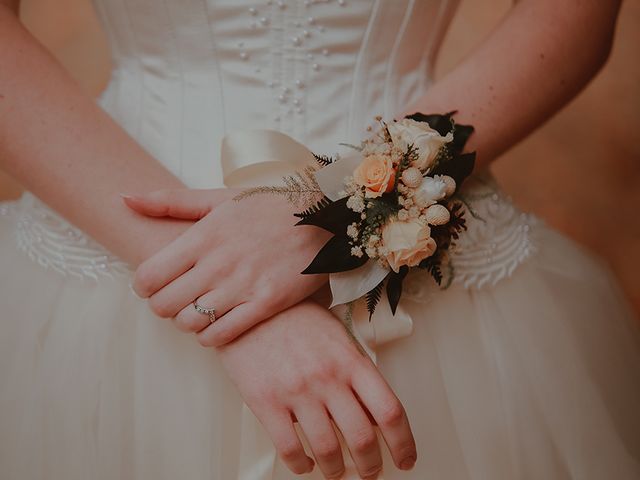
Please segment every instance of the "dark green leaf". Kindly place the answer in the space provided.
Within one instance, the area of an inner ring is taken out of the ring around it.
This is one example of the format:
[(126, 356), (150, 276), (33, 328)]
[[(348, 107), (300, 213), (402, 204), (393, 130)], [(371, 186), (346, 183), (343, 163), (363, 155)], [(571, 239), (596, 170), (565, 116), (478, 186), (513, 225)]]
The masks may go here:
[(311, 213), (300, 220), (296, 225), (312, 225), (317, 226), (337, 235), (345, 235), (347, 226), (354, 222), (360, 221), (360, 214), (353, 211), (346, 206), (348, 196), (339, 200), (330, 203), (316, 211)]
[(446, 114), (425, 114), (418, 112), (407, 116), (406, 118), (412, 119), (419, 122), (424, 122), (428, 123), (430, 127), (437, 131), (440, 135), (444, 136), (452, 130), (453, 126), (452, 116), (457, 112), (453, 111)]
[(464, 217), (464, 211), (461, 206), (463, 206), (461, 202), (454, 202), (450, 209), (450, 220), (446, 227), (448, 227), (452, 237), (457, 240), (459, 237), (459, 235), (462, 231), (467, 230), (466, 221)]
[(448, 175), (455, 179), (457, 188), (459, 188), (464, 180), (472, 173), (475, 163), (476, 152), (472, 152), (456, 156), (449, 161), (438, 164), (434, 170), (429, 175)]
[(365, 264), (369, 257), (363, 254), (361, 258), (351, 255), (351, 247), (348, 237), (341, 235), (335, 235), (322, 248), (311, 263), (302, 273), (307, 274), (333, 273), (351, 270), (359, 267)]
[(401, 297), (402, 291), (402, 283), (409, 271), (408, 266), (402, 266), (398, 273), (392, 272), (386, 277), (388, 278), (387, 285), (387, 295), (391, 310), (394, 316)]
[(463, 149), (469, 138), (473, 134), (474, 130), (474, 126), (467, 125), (455, 124), (454, 129), (454, 138), (452, 142), (453, 151), (457, 154), (462, 153)]
[(368, 224), (372, 224), (377, 219), (383, 223), (391, 216), (397, 213), (400, 208), (398, 204), (397, 193), (395, 192), (384, 193), (380, 198), (372, 200), (369, 205), (370, 205), (366, 210), (366, 220)]
[(419, 264), (419, 268), (427, 270), (432, 276), (438, 285), (440, 286), (442, 282), (443, 278), (440, 265), (441, 261), (440, 255), (435, 254), (431, 256), (424, 260)]

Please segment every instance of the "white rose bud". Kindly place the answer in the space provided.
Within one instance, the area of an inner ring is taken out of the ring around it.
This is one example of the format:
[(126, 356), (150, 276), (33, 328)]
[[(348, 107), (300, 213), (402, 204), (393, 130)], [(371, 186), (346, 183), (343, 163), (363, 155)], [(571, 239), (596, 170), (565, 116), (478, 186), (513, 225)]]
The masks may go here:
[(419, 206), (423, 208), (433, 204), (446, 197), (446, 183), (441, 179), (429, 177), (424, 177), (422, 184), (414, 191), (414, 200)]
[(455, 192), (456, 188), (456, 184), (455, 180), (451, 177), (447, 175), (435, 175), (434, 178), (438, 180), (442, 180), (445, 184), (446, 188), (445, 189), (445, 195), (446, 197), (450, 197)]
[(410, 144), (417, 148), (418, 157), (412, 166), (424, 171), (431, 167), (441, 147), (453, 140), (453, 135), (451, 131), (443, 138), (437, 131), (433, 129), (425, 122), (420, 122), (410, 119), (403, 119), (402, 121), (390, 123), (387, 127), (392, 139), (394, 145), (406, 151)]

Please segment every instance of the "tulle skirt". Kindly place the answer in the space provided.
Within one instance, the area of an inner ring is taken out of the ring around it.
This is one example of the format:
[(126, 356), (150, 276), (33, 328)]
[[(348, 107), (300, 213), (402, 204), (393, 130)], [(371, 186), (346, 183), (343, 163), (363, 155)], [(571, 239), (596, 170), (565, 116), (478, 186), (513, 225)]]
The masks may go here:
[[(597, 259), (555, 231), (540, 225), (535, 231), (538, 252), (497, 285), (468, 290), (456, 285), (433, 296), (429, 302), (408, 305), (414, 320), (414, 334), (386, 345), (377, 352), (379, 367), (405, 405), (416, 436), (419, 458), (412, 472), (396, 471), (387, 454), (383, 479), (581, 479), (640, 479), (640, 337), (638, 325), (608, 269)], [(41, 266), (16, 248), (14, 219), (0, 217), (0, 477), (6, 480), (79, 480), (96, 479), (170, 480), (297, 479), (278, 461), (268, 439), (226, 376), (213, 350), (200, 347), (193, 337), (176, 331), (170, 323), (153, 317), (145, 303), (131, 293), (127, 275), (91, 280), (69, 277)], [(322, 479), (318, 469), (303, 478)], [(346, 478), (357, 478), (351, 467)]]

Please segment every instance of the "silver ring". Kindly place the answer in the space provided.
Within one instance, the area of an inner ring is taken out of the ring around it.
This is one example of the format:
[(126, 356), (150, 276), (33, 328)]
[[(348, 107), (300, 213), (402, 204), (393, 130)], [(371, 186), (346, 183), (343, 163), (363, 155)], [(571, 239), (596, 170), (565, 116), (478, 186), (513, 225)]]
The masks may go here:
[(216, 315), (215, 314), (215, 308), (208, 308), (198, 305), (197, 301), (194, 301), (193, 303), (195, 310), (199, 313), (206, 315), (208, 315), (210, 323), (214, 323), (217, 319)]

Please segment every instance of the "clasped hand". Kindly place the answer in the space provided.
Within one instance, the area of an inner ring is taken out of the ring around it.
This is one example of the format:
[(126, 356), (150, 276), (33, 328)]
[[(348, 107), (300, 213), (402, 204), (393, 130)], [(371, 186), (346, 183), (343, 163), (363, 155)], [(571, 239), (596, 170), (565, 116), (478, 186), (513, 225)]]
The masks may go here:
[[(141, 298), (148, 298), (151, 309), (160, 317), (173, 319), (180, 330), (195, 333), (203, 346), (218, 346), (229, 342), (256, 324), (308, 297), (326, 282), (326, 275), (301, 275), (301, 273), (328, 238), (328, 234), (314, 227), (296, 226), (295, 209), (282, 198), (264, 195), (237, 201), (232, 199), (239, 192), (231, 189), (156, 191), (142, 196), (125, 197), (126, 204), (139, 213), (149, 216), (178, 218), (197, 221), (184, 234), (138, 267), (132, 287)], [(196, 298), (200, 306), (215, 308), (216, 322), (210, 323), (209, 318), (196, 311), (192, 304)]]

